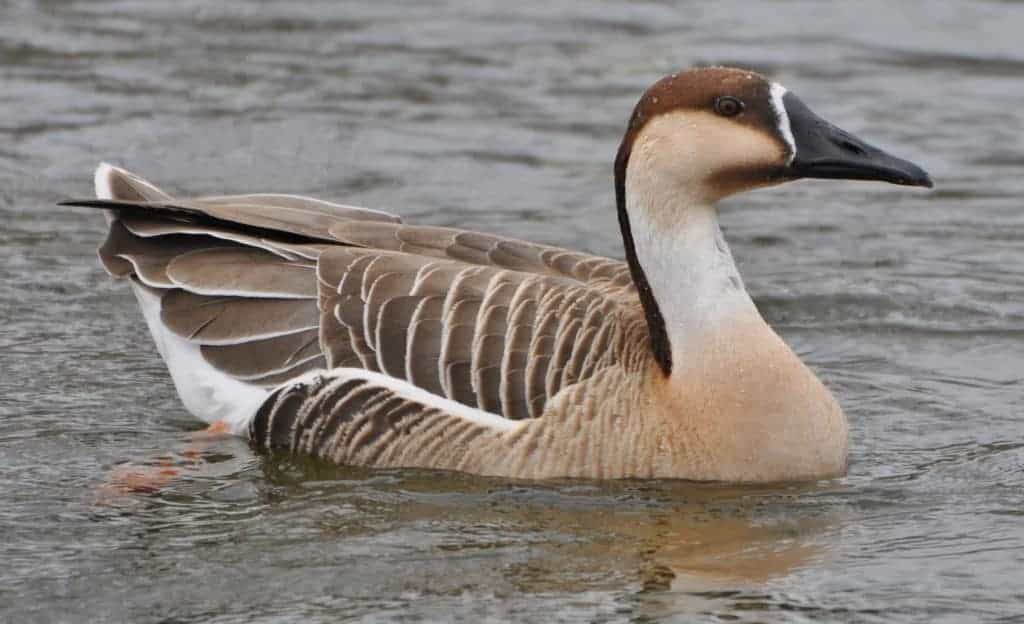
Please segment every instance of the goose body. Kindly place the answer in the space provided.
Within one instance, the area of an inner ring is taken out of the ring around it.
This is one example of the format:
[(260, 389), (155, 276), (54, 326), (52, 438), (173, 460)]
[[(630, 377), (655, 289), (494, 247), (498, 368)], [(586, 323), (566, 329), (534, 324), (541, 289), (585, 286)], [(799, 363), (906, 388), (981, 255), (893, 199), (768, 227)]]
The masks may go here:
[(204, 421), (223, 423), (258, 446), (311, 454), (341, 464), (436, 468), (515, 477), (651, 477), (752, 482), (825, 478), (846, 472), (848, 423), (836, 400), (759, 315), (743, 284), (718, 225), (714, 203), (725, 195), (798, 177), (850, 177), (931, 186), (924, 171), (883, 153), (819, 119), (778, 85), (745, 70), (713, 68), (671, 75), (648, 89), (635, 110), (616, 160), (616, 195), (626, 252), (625, 262), (487, 234), (402, 223), (395, 215), (295, 196), (266, 194), (177, 199), (127, 171), (104, 164), (95, 172), (96, 199), (68, 203), (105, 209), (110, 229), (99, 255), (109, 273), (129, 280), (154, 339), (186, 408)]

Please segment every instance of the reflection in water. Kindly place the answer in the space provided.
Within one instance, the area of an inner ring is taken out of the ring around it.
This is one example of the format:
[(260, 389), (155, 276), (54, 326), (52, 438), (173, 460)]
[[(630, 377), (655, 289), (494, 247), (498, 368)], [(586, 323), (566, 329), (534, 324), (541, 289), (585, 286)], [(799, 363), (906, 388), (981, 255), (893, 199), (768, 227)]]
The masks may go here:
[[(456, 544), (438, 544), (438, 548), (453, 552), (514, 547), (520, 541), (508, 538), (510, 533), (528, 539), (533, 547), (528, 557), (508, 570), (508, 579), (523, 591), (584, 591), (595, 579), (608, 576), (611, 561), (616, 578), (631, 579), (631, 585), (643, 593), (670, 590), (683, 593), (720, 589), (753, 588), (823, 559), (829, 553), (826, 535), (838, 529), (839, 517), (835, 512), (803, 514), (779, 512), (791, 508), (801, 494), (824, 491), (821, 485), (805, 484), (745, 487), (665, 481), (622, 481), (607, 483), (581, 481), (547, 482), (513, 482), (444, 472), (409, 470), (379, 471), (336, 467), (316, 460), (278, 455), (262, 463), (267, 482), (301, 487), (313, 483), (329, 491), (361, 492), (364, 499), (350, 502), (356, 508), (370, 507), (384, 495), (387, 507), (379, 521), (387, 525), (394, 523), (441, 522), (447, 531), (460, 536)], [(353, 516), (358, 532), (366, 528), (365, 517)], [(345, 533), (345, 527), (335, 525), (334, 530)], [(496, 542), (486, 538), (501, 536)]]
[[(650, 545), (652, 562), (666, 567), (676, 575), (672, 589), (693, 589), (706, 583), (709, 587), (715, 585), (758, 584), (787, 574), (824, 556), (828, 545), (815, 539), (830, 526), (821, 519), (799, 517), (788, 521), (776, 519), (757, 519), (738, 509), (700, 521), (700, 517), (708, 512), (701, 509), (683, 509), (665, 519), (645, 542)], [(676, 523), (668, 518), (681, 518)]]
[[(639, 492), (631, 490), (636, 485), (620, 485), (621, 490), (598, 486), (592, 494), (568, 494), (563, 490), (542, 490), (543, 506), (538, 500), (513, 515), (524, 526), (539, 524), (570, 532), (572, 548), (563, 545), (538, 553), (538, 560), (557, 572), (559, 559), (583, 557), (604, 566), (608, 557), (621, 563), (625, 574), (634, 574), (643, 591), (665, 590), (693, 591), (718, 587), (753, 586), (787, 574), (824, 556), (828, 545), (819, 538), (832, 527), (833, 521), (813, 516), (780, 517), (767, 513), (771, 507), (793, 501), (793, 490), (755, 492), (690, 484), (658, 483), (643, 485)], [(614, 506), (603, 496), (610, 496)]]
[(475, 561), (469, 576), (491, 590), (506, 586), (527, 594), (556, 592), (570, 595), (602, 589), (616, 592), (616, 601), (640, 614), (697, 613), (720, 608), (723, 597), (733, 601), (749, 596), (763, 596), (765, 585), (826, 559), (841, 522), (840, 513), (830, 510), (799, 514), (794, 508), (804, 494), (833, 493), (823, 485), (786, 485), (743, 488), (681, 482), (515, 482), (433, 471), (369, 471), (353, 468), (339, 468), (312, 459), (277, 456), (262, 463), (267, 482), (303, 489), (313, 483), (319, 498), (343, 491), (352, 512), (330, 530), (353, 537), (375, 532), (367, 527), (426, 526), (444, 536), (439, 543), (424, 535), (413, 541), (433, 545), (433, 553), (421, 556), (450, 565), (450, 556)]

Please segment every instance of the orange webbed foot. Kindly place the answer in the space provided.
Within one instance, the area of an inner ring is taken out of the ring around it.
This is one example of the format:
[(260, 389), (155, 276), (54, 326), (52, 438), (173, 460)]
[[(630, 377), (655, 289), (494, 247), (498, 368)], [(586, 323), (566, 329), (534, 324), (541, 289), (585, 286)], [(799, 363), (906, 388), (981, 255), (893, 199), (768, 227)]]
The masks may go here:
[(137, 494), (155, 494), (179, 478), (186, 472), (195, 470), (203, 462), (202, 453), (208, 443), (231, 436), (230, 426), (224, 421), (216, 421), (202, 430), (189, 434), (190, 443), (176, 453), (182, 458), (176, 464), (169, 455), (158, 457), (155, 465), (139, 465), (127, 464), (119, 466), (112, 470), (105, 482), (99, 489), (100, 499)]
[(231, 429), (229, 424), (225, 421), (221, 420), (212, 423), (204, 429), (191, 433), (190, 438), (195, 441), (202, 441), (220, 439), (231, 436)]
[(99, 489), (101, 495), (110, 496), (137, 494), (151, 494), (157, 492), (180, 475), (180, 469), (176, 468), (168, 457), (161, 457), (158, 464), (154, 466), (143, 466), (127, 464), (116, 467), (108, 476), (105, 482)]

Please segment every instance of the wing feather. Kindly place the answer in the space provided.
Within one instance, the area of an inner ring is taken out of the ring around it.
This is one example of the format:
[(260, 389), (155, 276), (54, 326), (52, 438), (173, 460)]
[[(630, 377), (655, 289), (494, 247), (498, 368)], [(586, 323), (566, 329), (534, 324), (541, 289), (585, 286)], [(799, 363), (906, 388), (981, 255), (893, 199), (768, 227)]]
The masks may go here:
[[(602, 367), (617, 365), (623, 358), (611, 340), (614, 335), (633, 330), (643, 317), (613, 294), (586, 287), (564, 276), (545, 276), (432, 256), (427, 258), (398, 251), (341, 247), (322, 252), (317, 265), (321, 309), (335, 312), (321, 317), (321, 334), (329, 368), (343, 365), (340, 357), (351, 363), (351, 345), (335, 346), (350, 336), (362, 336), (371, 368), (463, 404), (514, 420), (540, 416), (548, 399)], [(484, 239), (472, 239), (466, 248), (481, 247)], [(599, 336), (602, 341), (600, 350), (593, 347)], [(616, 343), (627, 349), (629, 342)]]
[(163, 297), (161, 318), (167, 327), (177, 335), (199, 344), (226, 345), (306, 331), (318, 331), (320, 318), (316, 306), (304, 300), (237, 297), (210, 297), (178, 289), (168, 291)]
[[(107, 210), (114, 218), (100, 257), (112, 275), (136, 276), (160, 297), (160, 321), (170, 332), (194, 345), (213, 368), (238, 380), (264, 387), (285, 381), (314, 368), (362, 368), (372, 374), (380, 372), (451, 401), (513, 420), (541, 417), (549, 400), (566, 388), (610, 366), (642, 366), (634, 355), (647, 333), (626, 263), (558, 248), (454, 228), (405, 225), (394, 215), (297, 196), (262, 194), (176, 199), (124, 171), (106, 168), (108, 199), (71, 202)], [(333, 411), (311, 434), (325, 445), (340, 416)], [(363, 441), (390, 435), (371, 428), (348, 432)], [(433, 408), (417, 412), (425, 424), (445, 421)], [(365, 403), (372, 413), (395, 412), (387, 406)]]
[(315, 276), (315, 264), (297, 261), (290, 261), (258, 249), (239, 247), (198, 249), (178, 255), (167, 265), (167, 276), (176, 286), (198, 294), (221, 296), (242, 296), (253, 295), (276, 298), (317, 299), (317, 290)]
[(295, 369), (314, 360), (323, 359), (319, 344), (318, 330), (311, 330), (262, 339), (249, 340), (243, 343), (223, 345), (202, 345), (201, 351), (207, 361), (220, 370), (240, 380), (251, 381)]
[(353, 220), (332, 225), (328, 231), (335, 239), (348, 245), (384, 251), (395, 251), (417, 256), (458, 260), (466, 264), (496, 267), (518, 272), (571, 278), (578, 281), (607, 287), (611, 290), (628, 291), (633, 288), (627, 264), (621, 261), (495, 235), (442, 227), (412, 225), (397, 223), (357, 221)]

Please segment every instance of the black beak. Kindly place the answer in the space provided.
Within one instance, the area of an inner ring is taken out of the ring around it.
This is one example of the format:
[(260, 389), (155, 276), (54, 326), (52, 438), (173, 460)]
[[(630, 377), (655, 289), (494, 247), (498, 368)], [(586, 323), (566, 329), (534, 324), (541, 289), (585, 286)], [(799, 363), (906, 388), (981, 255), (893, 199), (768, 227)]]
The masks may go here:
[(925, 171), (913, 163), (893, 156), (861, 140), (817, 116), (801, 100), (791, 93), (786, 93), (782, 98), (789, 120), (796, 151), (793, 159), (787, 168), (787, 173), (793, 177), (842, 179), (875, 180), (910, 186), (933, 187), (933, 182)]

